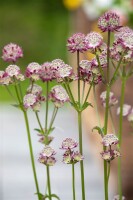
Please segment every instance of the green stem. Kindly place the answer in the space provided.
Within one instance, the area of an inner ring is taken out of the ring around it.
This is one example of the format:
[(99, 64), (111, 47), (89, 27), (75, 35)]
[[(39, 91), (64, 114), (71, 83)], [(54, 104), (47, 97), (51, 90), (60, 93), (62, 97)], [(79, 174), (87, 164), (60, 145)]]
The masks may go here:
[[(120, 108), (119, 123), (118, 140), (119, 138), (119, 149), (121, 148), (122, 138), (122, 131), (123, 125), (122, 127), (123, 121), (123, 111), (124, 99), (125, 89), (126, 81), (126, 77), (124, 76), (122, 76), (122, 82), (121, 93)], [(118, 158), (118, 188), (119, 192), (120, 200), (122, 200), (122, 181), (121, 166), (121, 158)], [(124, 71), (126, 70), (123, 68), (123, 73), (125, 73)]]
[(107, 83), (109, 83), (110, 79), (110, 65), (109, 67), (110, 63), (110, 54), (109, 56), (110, 52), (110, 39), (111, 33), (112, 32), (108, 31), (108, 37), (107, 50)]
[(93, 88), (94, 102), (95, 107), (96, 111), (97, 119), (99, 125), (101, 128), (101, 125), (99, 113), (97, 101), (96, 94), (95, 86), (94, 84)]
[(94, 84), (91, 84), (87, 93), (86, 97), (84, 101), (84, 105), (87, 100), (89, 96), (91, 89), (93, 85)]
[(108, 173), (107, 178), (109, 184), (110, 171), (110, 162), (108, 162)]
[(45, 134), (45, 133), (40, 121), (40, 119), (38, 113), (39, 112), (35, 112), (36, 117), (39, 125), (42, 133), (43, 133), (44, 136)]
[(110, 87), (111, 86), (107, 85), (106, 94), (106, 104), (105, 113), (104, 126), (104, 135), (106, 135), (107, 134), (108, 122), (109, 108), (109, 99), (110, 91)]
[(40, 200), (39, 193), (39, 189), (37, 177), (36, 172), (34, 159), (32, 145), (30, 133), (29, 123), (28, 120), (27, 113), (24, 109), (23, 111), (24, 116), (27, 132), (28, 139), (30, 154), (31, 160), (33, 172), (35, 184), (36, 186), (36, 191), (38, 196), (38, 200)]
[(66, 82), (66, 87), (69, 93), (68, 93), (72, 101), (72, 103), (76, 104), (75, 103), (75, 100), (70, 87), (68, 82), (67, 84)]
[[(38, 200), (40, 200), (39, 193), (39, 189), (37, 177), (36, 172), (34, 159), (32, 145), (30, 133), (30, 131), (28, 119), (27, 113), (23, 107), (22, 109), (24, 116), (26, 128), (27, 131), (28, 141), (30, 153), (31, 163), (32, 163), (32, 167), (34, 178), (36, 188), (36, 192), (38, 197)], [(14, 77), (15, 85), (15, 89), (19, 104), (21, 105), (21, 96), (20, 98), (19, 93), (16, 82), (15, 78)], [(19, 88), (20, 91), (22, 89), (20, 88)]]
[(50, 176), (49, 166), (46, 166), (47, 175), (47, 179), (48, 189), (49, 196), (49, 200), (52, 200), (51, 193), (51, 189)]
[(15, 103), (17, 101), (16, 98), (15, 98), (10, 90), (6, 84), (5, 87), (10, 96), (14, 99)]
[(75, 189), (75, 174), (74, 163), (72, 163), (72, 180), (73, 194), (73, 200), (76, 200)]
[(79, 64), (80, 60), (79, 55), (79, 51), (77, 51), (77, 66), (78, 80), (78, 98), (79, 108), (80, 106), (80, 75)]
[(48, 99), (49, 87), (49, 83), (47, 80), (46, 85), (46, 106), (45, 119), (45, 133), (47, 133), (48, 119), (48, 102), (49, 104)]
[(100, 61), (99, 56), (95, 50), (96, 56), (96, 57), (98, 64), (101, 76), (102, 76), (104, 82), (105, 79), (104, 72), (101, 66), (101, 65)]
[(113, 133), (117, 132), (115, 130), (114, 122), (111, 109), (110, 107), (109, 111), (111, 122)]
[[(83, 113), (79, 112), (78, 113), (78, 122), (79, 136), (79, 149), (81, 154), (83, 155), (83, 151), (82, 140), (82, 118), (81, 114)], [(85, 200), (85, 184), (84, 181), (85, 183), (84, 178), (84, 165), (82, 160), (80, 163), (81, 177), (82, 191), (82, 200)]]
[(53, 113), (49, 127), (47, 133), (48, 136), (49, 134), (51, 129), (57, 114), (58, 110), (57, 106), (56, 108), (55, 106), (54, 109)]
[(84, 97), (85, 91), (85, 84), (86, 82), (84, 80), (83, 84), (82, 95), (81, 104), (83, 104)]

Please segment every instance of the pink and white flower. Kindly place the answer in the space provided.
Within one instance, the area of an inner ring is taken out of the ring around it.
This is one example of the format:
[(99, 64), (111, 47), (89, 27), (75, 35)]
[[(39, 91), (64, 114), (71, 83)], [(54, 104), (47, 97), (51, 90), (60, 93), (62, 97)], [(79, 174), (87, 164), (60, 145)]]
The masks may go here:
[(12, 43), (9, 44), (6, 45), (6, 47), (5, 45), (2, 51), (3, 55), (2, 54), (2, 59), (7, 62), (16, 62), (19, 58), (23, 57), (23, 52), (21, 47), (16, 44)]
[(102, 142), (103, 146), (107, 146), (105, 147), (113, 145), (114, 143), (114, 145), (118, 144), (119, 141), (117, 137), (115, 136), (117, 135), (111, 134), (107, 134), (102, 138)]
[(100, 47), (101, 46), (103, 42), (103, 38), (99, 33), (95, 32), (91, 32), (88, 34), (87, 35), (85, 38), (86, 45), (88, 49), (92, 50), (96, 50), (95, 49)]

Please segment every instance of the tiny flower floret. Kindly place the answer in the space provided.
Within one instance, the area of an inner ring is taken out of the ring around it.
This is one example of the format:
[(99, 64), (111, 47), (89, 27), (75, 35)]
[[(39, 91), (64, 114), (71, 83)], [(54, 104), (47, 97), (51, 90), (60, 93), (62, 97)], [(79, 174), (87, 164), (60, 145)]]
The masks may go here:
[(57, 69), (56, 76), (56, 78), (61, 78), (70, 77), (73, 71), (72, 67), (69, 65), (67, 64), (65, 64), (63, 65)]
[(5, 46), (4, 47), (2, 51), (3, 55), (2, 54), (2, 59), (7, 62), (16, 62), (19, 58), (23, 57), (23, 52), (21, 47), (16, 44), (12, 43), (9, 44)]
[(78, 146), (78, 143), (74, 140), (71, 138), (65, 138), (67, 139), (63, 140), (61, 149), (62, 148), (63, 149), (72, 149)]
[(25, 94), (23, 101), (25, 109), (26, 108), (32, 107), (37, 101), (37, 99), (36, 95), (32, 94), (27, 94), (26, 96)]
[(119, 17), (116, 13), (109, 11), (105, 13), (99, 18), (98, 22), (98, 26), (103, 32), (107, 31), (111, 31), (112, 32), (117, 31), (120, 27), (120, 19)]
[(101, 46), (103, 42), (103, 38), (99, 33), (95, 32), (91, 32), (88, 34), (87, 35), (85, 38), (85, 41), (88, 49), (95, 49), (99, 47), (100, 47), (100, 44)]
[(9, 76), (11, 77), (16, 76), (20, 74), (20, 68), (16, 65), (9, 65), (5, 70), (5, 71), (8, 75)]
[(85, 39), (85, 35), (82, 33), (77, 33), (73, 35), (68, 39), (68, 41), (67, 46), (69, 51), (72, 53), (77, 52), (75, 51), (80, 51), (82, 54), (83, 51), (87, 51), (87, 49)]
[(117, 137), (113, 134), (109, 134), (105, 135), (102, 139), (102, 144), (105, 146), (110, 146), (114, 144), (114, 145), (118, 144), (119, 141)]
[(45, 146), (42, 152), (41, 154), (40, 152), (40, 156), (38, 160), (39, 162), (47, 166), (53, 166), (56, 162), (56, 160), (54, 156), (56, 153), (50, 146)]

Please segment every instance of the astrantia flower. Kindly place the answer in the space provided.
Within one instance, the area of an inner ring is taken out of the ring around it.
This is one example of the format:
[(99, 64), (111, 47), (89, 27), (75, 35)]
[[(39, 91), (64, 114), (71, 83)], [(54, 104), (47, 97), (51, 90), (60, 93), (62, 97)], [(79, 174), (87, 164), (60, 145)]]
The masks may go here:
[(30, 85), (27, 89), (27, 93), (31, 93), (37, 96), (40, 95), (41, 95), (42, 91), (42, 87), (36, 84), (32, 84), (34, 85)]
[(48, 145), (53, 141), (54, 137), (50, 136), (47, 137), (47, 139), (44, 135), (40, 134), (39, 135), (40, 137), (39, 142), (43, 144)]
[(3, 55), (2, 54), (2, 59), (7, 62), (16, 62), (19, 58), (23, 57), (23, 52), (21, 48), (21, 47), (16, 44), (12, 43), (9, 44), (5, 46), (4, 47), (2, 51)]
[(129, 49), (133, 50), (133, 30), (132, 32), (123, 34), (123, 36), (121, 36), (120, 41), (122, 45), (125, 49)]
[(30, 63), (27, 67), (26, 72), (26, 77), (30, 78), (35, 81), (39, 79), (39, 73), (41, 69), (41, 65), (37, 64), (39, 63), (34, 62)]
[(16, 65), (9, 65), (5, 70), (5, 71), (8, 75), (9, 76), (11, 77), (16, 76), (20, 74), (20, 68)]
[(62, 86), (58, 85), (57, 85), (53, 87), (50, 92), (49, 97), (54, 103), (56, 107), (61, 107), (64, 103), (69, 101), (69, 97), (66, 91)]
[(81, 53), (85, 51), (87, 51), (87, 49), (85, 39), (85, 35), (82, 33), (77, 33), (73, 35), (68, 39), (68, 41), (67, 46), (69, 51), (72, 53), (74, 53), (76, 51), (80, 51)]
[(53, 166), (56, 162), (56, 160), (54, 156), (56, 153), (54, 150), (54, 148), (53, 150), (50, 146), (46, 146), (46, 148), (45, 146), (43, 150), (41, 154), (40, 152), (40, 156), (38, 160), (39, 162), (47, 166)]
[(120, 24), (120, 19), (119, 17), (116, 13), (109, 11), (105, 13), (98, 19), (98, 26), (103, 32), (107, 31), (111, 31), (112, 32), (116, 31), (121, 27)]
[[(131, 105), (125, 104), (123, 106), (123, 116), (127, 116), (130, 112), (131, 113), (132, 110)], [(118, 107), (117, 110), (117, 115), (121, 114), (120, 113), (120, 107)]]
[(133, 30), (130, 28), (126, 26), (127, 27), (122, 27), (118, 30), (120, 31), (118, 31), (114, 34), (115, 40), (122, 38), (122, 37), (125, 33), (129, 33), (133, 32)]
[[(109, 94), (109, 106), (113, 106), (117, 104), (118, 102), (118, 101), (114, 95), (113, 91), (112, 93), (111, 91)], [(106, 106), (106, 96), (107, 92), (105, 91), (101, 93), (100, 98), (102, 102), (102, 104), (105, 108)]]
[(54, 59), (51, 63), (52, 68), (56, 70), (61, 67), (65, 64), (63, 60), (59, 59)]
[(71, 76), (73, 72), (73, 68), (69, 65), (67, 64), (65, 64), (63, 65), (57, 69), (56, 74), (56, 78), (63, 78), (61, 79), (66, 78)]
[[(119, 195), (115, 195), (117, 196), (114, 196), (113, 200), (120, 200), (120, 196)], [(122, 200), (126, 200), (127, 199), (123, 196), (122, 195)]]
[(87, 35), (85, 38), (86, 45), (88, 49), (92, 49), (93, 50), (101, 46), (103, 42), (103, 38), (99, 33), (95, 32), (91, 32), (88, 34)]
[(0, 71), (0, 85), (9, 85), (12, 81), (10, 77), (8, 76), (6, 72), (2, 71)]
[(44, 148), (42, 152), (43, 157), (44, 156), (51, 157), (51, 156), (56, 154), (57, 153), (53, 150), (55, 149), (53, 149), (49, 146), (48, 146), (44, 147)]
[(105, 135), (102, 139), (102, 144), (105, 146), (109, 146), (114, 144), (114, 145), (118, 144), (119, 141), (117, 137), (113, 134), (109, 134)]
[(73, 152), (73, 160), (75, 163), (78, 162), (82, 161), (84, 158), (81, 154), (80, 152), (76, 151), (77, 152)]
[(55, 79), (55, 70), (51, 63), (52, 62), (46, 62), (42, 65), (41, 69), (39, 73), (40, 79), (44, 82), (49, 81), (53, 81), (51, 80)]
[(120, 156), (120, 152), (116, 150), (108, 150), (104, 151), (100, 153), (102, 157), (102, 159), (107, 160), (105, 161), (110, 161), (114, 159), (115, 159), (115, 158)]
[(29, 108), (33, 106), (37, 101), (37, 99), (36, 95), (32, 94), (28, 94), (24, 96), (23, 103), (25, 108)]
[(78, 146), (78, 143), (74, 140), (71, 138), (65, 138), (67, 139), (63, 140), (61, 148), (64, 149), (72, 149)]

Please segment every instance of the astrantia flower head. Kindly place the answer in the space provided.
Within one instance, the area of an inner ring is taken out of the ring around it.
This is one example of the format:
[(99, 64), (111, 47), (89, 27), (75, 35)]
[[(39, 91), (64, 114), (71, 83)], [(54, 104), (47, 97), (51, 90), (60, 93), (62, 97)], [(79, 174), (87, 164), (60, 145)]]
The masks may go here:
[[(109, 106), (113, 106), (117, 104), (118, 102), (118, 101), (114, 95), (114, 93), (112, 92), (110, 92), (109, 97)], [(105, 108), (106, 106), (106, 96), (107, 92), (105, 91), (101, 93), (100, 98), (102, 102), (102, 104)]]
[(58, 85), (57, 85), (53, 87), (50, 92), (49, 97), (54, 103), (56, 105), (54, 106), (61, 107), (64, 103), (69, 101), (69, 97), (66, 91), (62, 86)]
[(101, 46), (103, 42), (103, 38), (99, 33), (95, 32), (91, 32), (88, 34), (87, 35), (85, 38), (86, 45), (88, 49), (92, 49), (93, 50), (100, 47)]
[(73, 152), (73, 157), (74, 163), (76, 163), (81, 161), (85, 158), (81, 155), (81, 153), (77, 151), (75, 152)]
[(55, 70), (51, 63), (52, 62), (46, 62), (42, 65), (41, 69), (39, 73), (40, 79), (44, 82), (49, 81), (53, 81), (51, 80), (55, 79)]
[(51, 63), (52, 68), (56, 70), (61, 67), (65, 64), (63, 60), (59, 59), (54, 59)]
[(61, 148), (64, 149), (72, 149), (78, 146), (78, 143), (74, 140), (71, 138), (65, 138), (67, 139), (63, 140)]
[(127, 27), (122, 27), (118, 30), (120, 31), (118, 31), (114, 34), (115, 40), (122, 38), (122, 37), (125, 33), (129, 33), (133, 32), (133, 30), (130, 28), (126, 26)]
[(81, 53), (85, 51), (87, 51), (87, 49), (85, 39), (85, 35), (82, 33), (77, 33), (73, 35), (68, 39), (68, 41), (67, 46), (69, 51), (72, 53), (74, 53), (76, 51), (80, 51)]
[(25, 108), (30, 108), (31, 107), (32, 109), (33, 105), (37, 102), (37, 96), (33, 94), (28, 94), (24, 96), (23, 103)]
[(49, 146), (45, 146), (42, 152), (41, 154), (40, 152), (40, 156), (38, 160), (39, 160), (39, 162), (47, 166), (53, 166), (56, 162), (56, 160), (54, 156), (56, 153), (54, 150), (55, 149), (53, 149)]
[(44, 135), (40, 134), (39, 135), (40, 137), (39, 142), (43, 144), (48, 145), (53, 141), (54, 137), (50, 136), (47, 137), (47, 139)]
[(105, 135), (102, 139), (102, 144), (105, 146), (109, 146), (114, 144), (114, 145), (118, 144), (119, 141), (117, 137), (113, 134), (109, 134)]
[(10, 65), (5, 69), (5, 73), (6, 72), (8, 76), (12, 77), (15, 76), (15, 77), (20, 74), (20, 68), (16, 65)]
[[(123, 116), (126, 116), (130, 114), (132, 110), (132, 109), (131, 105), (125, 104), (123, 106)], [(120, 107), (118, 107), (117, 110), (117, 115), (121, 114), (120, 113)]]
[(67, 149), (63, 155), (63, 162), (66, 164), (76, 164), (78, 162), (82, 161), (84, 159), (82, 155), (77, 151), (76, 152), (71, 150), (70, 148), (68, 151)]
[(57, 69), (56, 74), (56, 78), (61, 78), (62, 79), (67, 78), (71, 76), (73, 72), (73, 68), (69, 65), (67, 64), (65, 64), (63, 65)]
[(111, 31), (112, 32), (116, 31), (121, 27), (120, 24), (120, 19), (119, 17), (116, 13), (109, 11), (105, 13), (99, 18), (98, 22), (98, 26), (103, 32), (107, 31)]
[(39, 73), (41, 69), (41, 65), (37, 64), (39, 63), (34, 62), (30, 63), (27, 67), (26, 72), (26, 77), (31, 78), (33, 81), (34, 79), (34, 81), (39, 79)]
[[(120, 196), (119, 195), (115, 195), (117, 196), (114, 196), (113, 200), (120, 200)], [(122, 200), (126, 200), (127, 199), (123, 196), (122, 195)]]
[(122, 45), (126, 50), (131, 49), (129, 50), (133, 50), (133, 31), (128, 33), (122, 34), (124, 35), (120, 37), (120, 41)]
[(53, 149), (49, 146), (48, 146), (44, 147), (44, 148), (42, 152), (42, 155), (47, 157), (51, 157), (51, 156), (56, 154), (57, 153), (53, 150), (55, 149)]
[(7, 62), (16, 62), (19, 58), (23, 57), (23, 52), (21, 48), (21, 47), (16, 44), (12, 43), (9, 44), (5, 46), (4, 47), (2, 51), (3, 55), (2, 54), (2, 59)]
[(13, 81), (11, 79), (6, 72), (2, 71), (0, 71), (0, 85), (8, 85)]
[(102, 158), (103, 159), (109, 162), (110, 161), (116, 158), (116, 157), (120, 157), (120, 152), (116, 150), (108, 150), (104, 151), (100, 153)]

